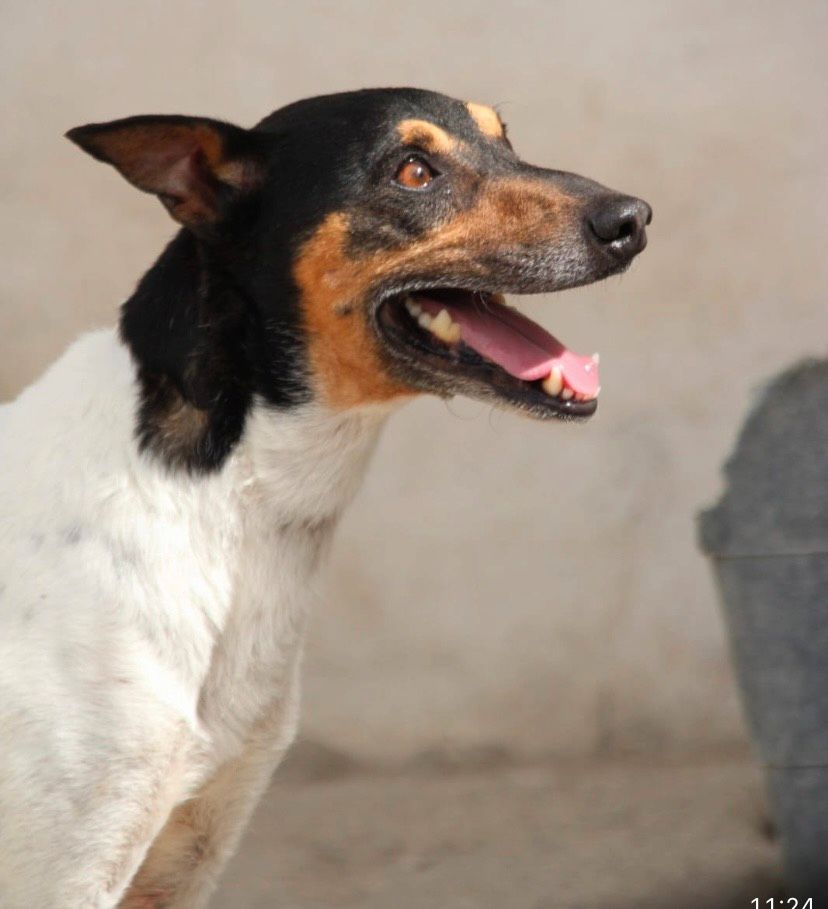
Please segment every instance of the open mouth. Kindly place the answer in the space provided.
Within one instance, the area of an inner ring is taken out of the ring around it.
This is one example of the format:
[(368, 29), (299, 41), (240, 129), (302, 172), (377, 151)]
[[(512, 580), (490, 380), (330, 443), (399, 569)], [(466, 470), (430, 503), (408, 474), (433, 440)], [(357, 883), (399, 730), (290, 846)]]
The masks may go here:
[(506, 303), (500, 294), (456, 289), (431, 288), (389, 297), (379, 307), (377, 318), (380, 329), (396, 354), (402, 357), (420, 376), (425, 371), (430, 372), (441, 390), (500, 400), (542, 418), (587, 418), (596, 411), (599, 387), (598, 355), (586, 356), (576, 354), (543, 328)]

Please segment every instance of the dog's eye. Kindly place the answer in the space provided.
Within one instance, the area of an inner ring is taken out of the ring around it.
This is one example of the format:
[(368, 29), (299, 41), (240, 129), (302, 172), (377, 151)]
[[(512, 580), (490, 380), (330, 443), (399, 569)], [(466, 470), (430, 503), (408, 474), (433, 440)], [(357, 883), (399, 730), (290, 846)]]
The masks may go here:
[(437, 174), (431, 166), (420, 157), (413, 155), (405, 159), (398, 169), (395, 176), (395, 183), (410, 189), (422, 189), (429, 185)]

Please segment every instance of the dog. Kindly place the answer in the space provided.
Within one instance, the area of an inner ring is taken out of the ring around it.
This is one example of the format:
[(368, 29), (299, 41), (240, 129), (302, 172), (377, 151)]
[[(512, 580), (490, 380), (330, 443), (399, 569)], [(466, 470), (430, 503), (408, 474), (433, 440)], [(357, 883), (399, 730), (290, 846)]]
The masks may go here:
[(652, 210), (646, 203), (576, 175), (527, 165), (517, 157), (496, 110), (419, 89), (376, 89), (311, 98), (282, 108), (249, 129), (202, 117), (140, 116), (70, 129), (68, 138), (144, 192), (156, 195), (181, 228), (122, 307), (119, 328), (86, 334), (0, 414), (0, 904), (6, 909), (203, 908), (297, 726), (298, 672), (311, 588), (340, 515), (357, 490), (383, 423), (396, 406), (418, 394), (466, 395), (542, 419), (584, 420), (596, 410), (598, 357), (580, 356), (506, 303), (503, 295), (560, 291), (620, 273), (644, 247)]

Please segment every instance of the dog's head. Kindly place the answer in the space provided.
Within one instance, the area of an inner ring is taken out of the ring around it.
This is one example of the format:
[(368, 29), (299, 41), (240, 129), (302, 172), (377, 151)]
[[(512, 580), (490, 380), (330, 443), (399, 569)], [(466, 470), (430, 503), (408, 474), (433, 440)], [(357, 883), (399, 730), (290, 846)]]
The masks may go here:
[(516, 154), (494, 109), (415, 89), (382, 89), (313, 98), (284, 107), (250, 130), (202, 118), (150, 116), (76, 128), (67, 135), (98, 159), (111, 163), (137, 188), (156, 194), (198, 247), (200, 266), (224, 276), (245, 302), (244, 352), (255, 391), (277, 404), (293, 398), (317, 398), (340, 410), (426, 391), (445, 396), (460, 393), (520, 409), (536, 417), (586, 417), (596, 410), (598, 362), (571, 352), (547, 332), (505, 304), (502, 294), (550, 292), (592, 282), (624, 270), (645, 245), (650, 206), (579, 176), (525, 164)]

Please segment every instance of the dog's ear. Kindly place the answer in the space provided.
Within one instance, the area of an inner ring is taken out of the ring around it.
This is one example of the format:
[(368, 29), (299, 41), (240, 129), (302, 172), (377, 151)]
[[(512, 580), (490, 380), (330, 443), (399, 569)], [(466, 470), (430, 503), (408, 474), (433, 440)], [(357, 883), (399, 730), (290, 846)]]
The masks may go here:
[(67, 137), (95, 158), (113, 165), (126, 179), (140, 190), (157, 195), (175, 220), (196, 230), (219, 221), (229, 201), (238, 195), (255, 189), (263, 179), (265, 167), (261, 135), (231, 124), (205, 118), (164, 115), (150, 115), (76, 127), (67, 132)]

